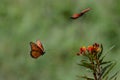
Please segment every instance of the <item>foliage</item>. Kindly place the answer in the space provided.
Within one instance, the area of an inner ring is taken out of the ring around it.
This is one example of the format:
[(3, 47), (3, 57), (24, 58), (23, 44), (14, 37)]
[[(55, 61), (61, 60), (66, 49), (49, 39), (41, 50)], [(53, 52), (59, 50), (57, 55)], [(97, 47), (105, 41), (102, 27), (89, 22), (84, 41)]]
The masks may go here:
[(91, 78), (87, 76), (81, 76), (81, 78), (83, 78), (87, 80), (116, 80), (117, 79), (117, 75), (119, 71), (118, 71), (110, 77), (109, 78), (109, 73), (110, 75), (111, 71), (116, 64), (117, 63), (115, 63), (111, 61), (106, 61), (103, 59), (107, 56), (104, 56), (106, 55), (102, 56), (103, 54), (103, 47), (102, 43), (99, 47), (99, 44), (96, 43), (91, 46), (89, 46), (86, 48), (87, 47), (82, 47), (80, 48), (80, 52), (76, 54), (79, 56), (82, 55), (88, 58), (86, 59), (88, 60), (81, 60), (81, 63), (79, 65), (84, 67), (90, 69), (93, 75), (93, 78)]

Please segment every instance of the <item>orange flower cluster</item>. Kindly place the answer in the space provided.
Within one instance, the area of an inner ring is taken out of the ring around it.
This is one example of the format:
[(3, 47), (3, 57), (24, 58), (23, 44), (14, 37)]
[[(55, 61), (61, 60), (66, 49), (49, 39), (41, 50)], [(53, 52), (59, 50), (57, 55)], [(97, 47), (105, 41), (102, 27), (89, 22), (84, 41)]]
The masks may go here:
[(87, 47), (84, 46), (80, 48), (80, 52), (76, 54), (79, 56), (80, 55), (86, 54), (86, 52), (91, 53), (92, 54), (97, 53), (101, 51), (101, 49), (99, 45), (100, 44), (95, 43), (94, 44)]

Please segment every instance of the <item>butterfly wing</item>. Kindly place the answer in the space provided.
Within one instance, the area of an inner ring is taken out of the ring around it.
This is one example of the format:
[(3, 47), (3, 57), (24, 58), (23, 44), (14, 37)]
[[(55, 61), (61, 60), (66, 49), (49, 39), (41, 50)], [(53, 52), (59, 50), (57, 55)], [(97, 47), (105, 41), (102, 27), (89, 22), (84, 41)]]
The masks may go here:
[(31, 51), (30, 54), (32, 58), (37, 58), (42, 55), (42, 53), (41, 55), (39, 51)]
[(78, 14), (75, 14), (70, 18), (75, 19), (76, 19), (82, 16), (91, 9), (89, 8), (85, 9), (80, 13)]
[(90, 10), (90, 8), (87, 8), (83, 10), (79, 15), (79, 17), (83, 16), (84, 14)]
[(44, 53), (44, 49), (42, 43), (41, 44), (40, 40), (37, 40), (36, 42), (37, 46), (43, 50)]
[(42, 55), (44, 54), (43, 50), (36, 45), (35, 43), (31, 42), (30, 43), (31, 49), (30, 53), (31, 57), (36, 58), (37, 58)]
[(74, 19), (78, 18), (80, 15), (81, 14), (72, 14), (74, 15), (70, 18)]
[(91, 8), (87, 8), (85, 9), (80, 13), (84, 13), (83, 14), (89, 11), (90, 9)]

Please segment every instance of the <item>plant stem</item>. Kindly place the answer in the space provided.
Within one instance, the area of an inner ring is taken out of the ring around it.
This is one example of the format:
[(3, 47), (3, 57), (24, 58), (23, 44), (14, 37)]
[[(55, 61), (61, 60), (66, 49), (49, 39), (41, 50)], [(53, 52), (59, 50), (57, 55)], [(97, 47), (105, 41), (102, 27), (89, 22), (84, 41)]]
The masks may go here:
[(97, 71), (96, 66), (94, 62), (94, 58), (93, 60), (92, 55), (91, 55), (88, 57), (90, 61), (93, 68), (93, 75), (95, 80), (97, 80), (97, 72), (96, 74)]

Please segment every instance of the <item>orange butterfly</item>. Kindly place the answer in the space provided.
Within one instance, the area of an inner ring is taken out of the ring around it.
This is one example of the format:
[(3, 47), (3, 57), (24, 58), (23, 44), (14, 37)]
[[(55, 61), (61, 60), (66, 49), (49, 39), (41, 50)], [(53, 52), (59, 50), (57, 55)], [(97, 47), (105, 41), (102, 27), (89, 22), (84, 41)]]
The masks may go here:
[(91, 9), (89, 8), (86, 9), (81, 12), (82, 13), (76, 14), (72, 14), (74, 15), (70, 18), (75, 19), (76, 19), (82, 16)]
[(30, 42), (31, 49), (30, 54), (32, 58), (37, 58), (42, 55), (44, 55), (45, 51), (44, 53), (44, 49), (42, 43), (38, 40), (37, 39), (36, 43)]

